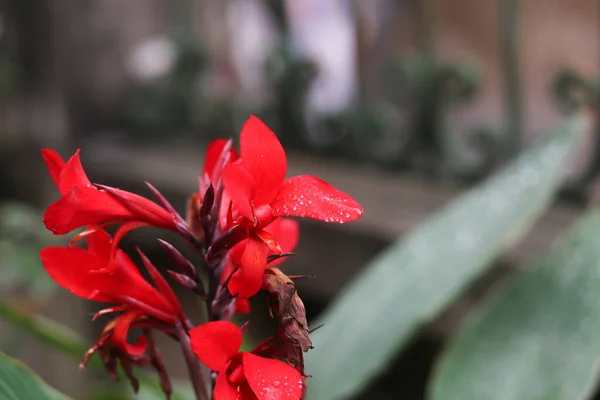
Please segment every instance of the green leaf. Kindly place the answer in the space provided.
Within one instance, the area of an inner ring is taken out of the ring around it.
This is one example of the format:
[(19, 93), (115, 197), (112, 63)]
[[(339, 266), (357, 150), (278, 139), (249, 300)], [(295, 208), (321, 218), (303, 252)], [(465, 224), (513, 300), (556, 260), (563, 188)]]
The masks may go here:
[(600, 212), (587, 215), (567, 236), (565, 240), (514, 281), (502, 295), (489, 303), (485, 310), (467, 324), (442, 359), (431, 387), (432, 399), (437, 400), (517, 399), (522, 400), (567, 400), (588, 399), (593, 395), (600, 365)]
[(561, 181), (562, 175), (582, 130), (587, 126), (587, 120), (573, 118), (505, 169), (452, 203), (407, 236), (375, 258), (353, 281), (314, 325), (326, 324), (314, 334), (315, 349), (306, 354), (307, 372), (312, 375), (308, 392), (310, 399), (328, 400), (347, 398), (360, 390), (392, 360), (396, 353), (422, 324), (432, 319), (465, 289), (474, 279), (481, 275), (501, 252), (520, 238), (548, 205)]
[(9, 357), (5, 354), (0, 352), (0, 398), (3, 400), (22, 400), (26, 399), (45, 400), (67, 400), (69, 398), (50, 387), (38, 376), (25, 365)]

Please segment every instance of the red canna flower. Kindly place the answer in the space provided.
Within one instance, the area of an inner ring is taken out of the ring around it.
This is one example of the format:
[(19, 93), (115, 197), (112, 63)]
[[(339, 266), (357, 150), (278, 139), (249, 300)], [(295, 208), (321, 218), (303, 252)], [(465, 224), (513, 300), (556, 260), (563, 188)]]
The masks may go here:
[(92, 226), (91, 230), (82, 235), (88, 234), (102, 224), (106, 225), (118, 222), (126, 222), (127, 226), (120, 226), (120, 232), (115, 236), (121, 236), (131, 229), (144, 225), (150, 225), (179, 232), (185, 228), (183, 221), (177, 213), (155, 189), (150, 187), (159, 197), (167, 209), (141, 196), (123, 190), (92, 184), (86, 174), (82, 166), (79, 155), (79, 149), (66, 163), (55, 150), (43, 149), (42, 156), (47, 165), (48, 170), (62, 196), (59, 200), (49, 206), (44, 215), (43, 220), (46, 227), (56, 235), (62, 235), (84, 226)]
[(62, 247), (49, 247), (41, 250), (40, 255), (44, 268), (56, 283), (80, 297), (90, 300), (118, 304), (98, 312), (95, 317), (114, 312), (122, 312), (114, 326), (112, 337), (114, 344), (130, 354), (136, 355), (144, 352), (146, 343), (143, 339), (132, 345), (127, 342), (127, 333), (133, 323), (150, 317), (167, 324), (172, 325), (177, 321), (183, 320), (183, 312), (175, 295), (166, 281), (149, 260), (140, 252), (142, 260), (156, 287), (144, 279), (131, 259), (119, 248), (111, 258), (113, 247), (112, 238), (101, 228), (87, 236), (88, 249), (70, 246)]
[[(262, 283), (262, 276), (267, 266), (266, 261), (262, 269), (256, 267), (264, 264), (261, 263), (254, 263), (247, 261), (256, 255), (257, 247), (261, 258), (276, 253), (268, 248), (263, 242), (257, 241), (248, 245), (250, 238), (244, 240), (236, 245), (231, 249), (228, 262), (222, 274), (222, 280), (227, 279), (232, 272), (234, 274), (229, 281), (228, 287), (232, 295), (238, 296), (236, 302), (250, 297), (259, 291)], [(280, 247), (282, 253), (291, 253), (295, 248), (299, 239), (299, 226), (297, 221), (289, 218), (279, 218), (264, 228), (264, 231), (271, 235)], [(284, 261), (284, 258), (280, 258), (273, 261), (268, 264), (269, 268), (277, 266)], [(250, 265), (256, 268), (240, 268), (235, 272), (235, 267), (240, 265)], [(266, 251), (266, 256), (262, 253)]]
[(242, 330), (229, 321), (215, 321), (201, 325), (189, 331), (192, 349), (202, 362), (212, 370), (218, 372), (213, 395), (216, 400), (286, 400), (301, 399), (304, 387), (302, 377), (298, 371), (286, 363), (278, 360), (266, 358), (247, 352), (238, 352), (242, 342)]
[(247, 292), (258, 290), (260, 279), (266, 267), (267, 257), (270, 252), (283, 253), (280, 244), (266, 227), (279, 217), (286, 216), (306, 217), (327, 222), (343, 223), (358, 219), (363, 213), (362, 207), (348, 195), (336, 189), (327, 183), (313, 176), (305, 175), (285, 179), (287, 168), (286, 154), (275, 134), (258, 118), (251, 116), (242, 129), (240, 140), (240, 159), (230, 163), (223, 167), (221, 174), (225, 188), (239, 214), (238, 218), (229, 224), (248, 230), (243, 252), (239, 258), (239, 275), (245, 282), (252, 282)]

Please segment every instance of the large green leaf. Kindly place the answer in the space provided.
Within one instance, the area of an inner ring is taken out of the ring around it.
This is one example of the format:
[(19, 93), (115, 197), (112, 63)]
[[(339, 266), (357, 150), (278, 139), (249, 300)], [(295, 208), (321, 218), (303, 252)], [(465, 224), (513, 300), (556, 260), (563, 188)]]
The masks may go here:
[(68, 400), (68, 398), (49, 386), (38, 376), (23, 364), (9, 357), (5, 354), (0, 352), (0, 399), (5, 400), (23, 400), (27, 399), (44, 400)]
[(508, 289), (463, 329), (440, 363), (431, 390), (433, 400), (500, 400), (574, 400), (591, 398), (600, 370), (600, 213), (595, 212), (584, 219), (566, 238), (563, 243), (538, 261), (534, 267), (515, 280)]
[(559, 184), (581, 132), (588, 125), (584, 119), (574, 119), (567, 122), (505, 169), (452, 203), (402, 240), (379, 255), (347, 288), (315, 324), (326, 324), (314, 334), (315, 349), (307, 353), (307, 370), (313, 377), (309, 383), (309, 398), (323, 400), (343, 399), (355, 394), (386, 366), (400, 348), (423, 323), (433, 318), (464, 290), (474, 279), (480, 275), (505, 248), (520, 238), (547, 206)]

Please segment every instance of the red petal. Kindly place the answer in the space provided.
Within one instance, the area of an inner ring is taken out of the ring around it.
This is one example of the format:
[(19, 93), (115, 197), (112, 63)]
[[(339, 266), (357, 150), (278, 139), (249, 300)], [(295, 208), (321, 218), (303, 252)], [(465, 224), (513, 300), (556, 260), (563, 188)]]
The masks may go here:
[(216, 139), (209, 144), (206, 152), (204, 165), (202, 173), (202, 176), (208, 175), (210, 181), (215, 185), (217, 185), (223, 167), (229, 163), (233, 162), (238, 159), (236, 151), (232, 148), (232, 144), (231, 140), (221, 139)]
[(299, 225), (296, 220), (288, 218), (279, 218), (263, 229), (272, 234), (274, 238), (278, 241), (283, 253), (291, 253), (295, 248), (299, 240)]
[(131, 344), (127, 342), (127, 338), (131, 324), (140, 317), (143, 316), (143, 312), (139, 310), (130, 310), (119, 316), (115, 325), (111, 339), (114, 344), (125, 351), (129, 355), (138, 356), (144, 353), (147, 343), (146, 339), (142, 336), (139, 337), (135, 344)]
[(107, 227), (117, 222), (109, 222), (103, 224), (97, 225), (93, 225), (89, 226), (83, 231), (78, 234), (70, 241), (70, 245), (74, 245), (82, 239), (89, 236), (100, 230), (104, 230)]
[(248, 382), (244, 381), (238, 388), (239, 394), (239, 399), (242, 400), (259, 400), (259, 399), (255, 394), (252, 389), (249, 385)]
[[(235, 161), (237, 159), (237, 155), (231, 144), (231, 140), (223, 139), (216, 139), (211, 142), (207, 148), (202, 174), (207, 174), (212, 181), (216, 177), (212, 176), (215, 171), (215, 167), (221, 167), (216, 164), (224, 164)], [(226, 153), (224, 155), (223, 153), (225, 149)], [(216, 185), (216, 182), (212, 183)]]
[(248, 314), (252, 311), (251, 310), (250, 302), (246, 299), (237, 298), (236, 300), (235, 298), (235, 313), (240, 314)]
[[(278, 242), (283, 253), (291, 253), (295, 248), (299, 240), (299, 225), (297, 221), (289, 218), (278, 218), (272, 223), (265, 227), (264, 231), (270, 232)], [(285, 261), (285, 257), (269, 262), (269, 268), (275, 267)]]
[(147, 223), (138, 221), (127, 221), (120, 225), (117, 229), (114, 234), (112, 245), (112, 250), (109, 258), (112, 259), (118, 248), (120, 242), (126, 234), (135, 229), (142, 227), (149, 226)]
[(163, 208), (149, 199), (127, 191), (118, 189), (103, 185), (95, 185), (107, 192), (124, 206), (134, 217), (133, 219), (146, 222), (154, 226), (172, 230), (177, 232), (177, 228), (175, 225), (173, 215)]
[(194, 352), (203, 363), (211, 370), (219, 372), (225, 369), (227, 361), (231, 359), (238, 351), (242, 343), (242, 332), (237, 326), (228, 321), (215, 321), (203, 324), (190, 330), (191, 345)]
[(299, 372), (288, 364), (278, 360), (263, 358), (250, 353), (243, 352), (243, 364), (246, 377), (248, 383), (259, 400), (280, 400), (284, 399), (299, 400), (302, 398), (303, 390), (303, 381)]
[(157, 318), (169, 323), (174, 322), (175, 318), (180, 312), (180, 308), (175, 306), (147, 281), (140, 273), (136, 266), (126, 253), (119, 249), (111, 261), (112, 266), (108, 267), (109, 272), (93, 274), (92, 278), (96, 281), (96, 286), (100, 292), (109, 294), (114, 296), (118, 299), (125, 299), (124, 303), (128, 303), (135, 307), (140, 307), (140, 303), (146, 306), (146, 310), (155, 310), (158, 312), (147, 312)]
[[(227, 230), (231, 229), (234, 225), (233, 206), (233, 202), (229, 200), (228, 202), (225, 202), (226, 198), (225, 197), (226, 193), (224, 193), (223, 204), (223, 205), (228, 203), (229, 205), (227, 209), (227, 213), (225, 218), (225, 222), (224, 226), (225, 230)], [(229, 195), (228, 197), (227, 195), (227, 201), (228, 199)]]
[(49, 206), (44, 214), (43, 221), (47, 229), (58, 235), (65, 234), (83, 226), (103, 224), (109, 221), (134, 219), (130, 211), (106, 192), (102, 192), (94, 188), (86, 187), (73, 187), (67, 194), (57, 201)]
[(213, 391), (213, 398), (217, 400), (238, 400), (238, 394), (237, 389), (229, 384), (227, 376), (225, 370), (217, 375), (216, 380), (215, 387)]
[[(69, 290), (76, 295), (91, 300), (105, 302), (127, 303), (137, 308), (140, 303), (148, 306), (147, 309), (158, 310), (156, 317), (167, 322), (173, 322), (178, 310), (144, 279), (131, 260), (122, 250), (118, 250), (110, 264), (106, 257), (85, 249), (77, 247), (50, 247), (42, 250), (40, 254), (44, 267), (51, 277), (61, 286)], [(123, 300), (125, 298), (132, 301)]]
[(46, 271), (57, 284), (78, 296), (84, 298), (104, 302), (111, 302), (112, 298), (101, 293), (98, 293), (98, 289), (94, 281), (89, 277), (89, 271), (105, 269), (106, 264), (106, 260), (99, 256), (85, 249), (76, 247), (49, 247), (40, 251), (40, 255), (42, 263)]
[(220, 281), (223, 285), (229, 279), (231, 274), (234, 273), (235, 269), (236, 269), (237, 265), (230, 261), (228, 261), (225, 265), (221, 273), (220, 280)]
[(244, 168), (249, 172), (254, 179), (256, 186), (255, 207), (264, 204), (269, 204), (278, 192), (280, 186), (285, 178), (287, 170), (287, 161), (285, 152), (276, 136), (261, 120), (254, 116), (250, 116), (243, 127), (240, 136), (240, 153)]
[(283, 252), (281, 247), (279, 243), (274, 236), (270, 233), (264, 230), (256, 230), (254, 233), (264, 242), (272, 253), (281, 254)]
[(58, 189), (60, 186), (60, 174), (65, 164), (64, 160), (62, 158), (56, 151), (49, 149), (42, 149), (42, 157), (47, 167), (48, 171), (56, 186)]
[(89, 251), (100, 256), (106, 260), (108, 260), (111, 254), (112, 240), (109, 234), (105, 230), (101, 229), (98, 229), (91, 233), (86, 236), (87, 243), (87, 247)]
[(262, 278), (267, 265), (266, 260), (268, 254), (268, 248), (262, 240), (254, 236), (250, 236), (246, 241), (246, 246), (239, 262), (240, 268), (233, 276), (228, 286), (231, 293), (242, 298), (248, 298), (255, 294), (259, 291), (262, 284)]
[(178, 299), (169, 284), (158, 270), (146, 256), (142, 253), (140, 249), (136, 249), (141, 258), (144, 265), (155, 284), (157, 289), (178, 313), (178, 316), (182, 316), (183, 313)]
[(363, 213), (363, 209), (355, 200), (345, 193), (338, 190), (327, 183), (313, 176), (307, 175), (303, 175), (290, 178), (284, 181), (279, 192), (274, 200), (271, 204), (275, 216), (293, 216), (306, 217), (328, 222), (334, 222), (341, 223), (353, 221), (361, 217)]
[(227, 193), (235, 205), (239, 213), (250, 220), (253, 220), (253, 212), (251, 203), (254, 201), (256, 190), (254, 179), (247, 170), (243, 168), (238, 162), (234, 163), (230, 163), (223, 168), (222, 175), (223, 184)]
[(91, 187), (91, 183), (86, 174), (82, 166), (80, 158), (80, 152), (78, 149), (73, 156), (67, 161), (61, 171), (60, 178), (59, 189), (62, 195), (64, 195), (70, 191), (74, 186)]

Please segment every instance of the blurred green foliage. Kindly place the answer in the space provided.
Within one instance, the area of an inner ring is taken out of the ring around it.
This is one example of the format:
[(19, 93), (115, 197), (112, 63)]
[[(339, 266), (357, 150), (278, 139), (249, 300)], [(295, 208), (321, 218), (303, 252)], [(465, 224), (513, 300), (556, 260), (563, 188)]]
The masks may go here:
[(49, 386), (38, 376), (26, 366), (2, 353), (0, 353), (0, 398), (4, 400), (23, 400), (27, 399), (44, 400), (69, 400), (68, 397), (58, 392)]
[(54, 236), (46, 230), (41, 222), (42, 213), (24, 203), (14, 202), (0, 203), (0, 269), (2, 276), (0, 283), (0, 291), (5, 293), (13, 291), (25, 292), (35, 299), (41, 300), (54, 293), (57, 286), (46, 273), (39, 258), (39, 250), (44, 247), (63, 243), (65, 240)]
[[(492, 264), (493, 260), (507, 247), (521, 238), (550, 203), (562, 180), (563, 166), (571, 160), (587, 121), (582, 119), (573, 119), (559, 128), (535, 147), (523, 154), (511, 165), (468, 193), (459, 198), (373, 260), (340, 295), (314, 325), (325, 323), (325, 327), (314, 333), (313, 343), (316, 348), (306, 355), (306, 368), (313, 376), (309, 385), (308, 398), (312, 400), (332, 400), (345, 399), (357, 393), (382, 371), (421, 326), (437, 316)], [(465, 393), (462, 399), (490, 399), (494, 397), (468, 397)]]
[(600, 362), (600, 277), (600, 214), (596, 211), (584, 216), (559, 245), (539, 259), (498, 296), (492, 300), (463, 328), (442, 358), (430, 387), (431, 400), (506, 399), (533, 400), (568, 400), (592, 398), (598, 381), (597, 368)]

